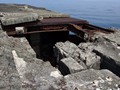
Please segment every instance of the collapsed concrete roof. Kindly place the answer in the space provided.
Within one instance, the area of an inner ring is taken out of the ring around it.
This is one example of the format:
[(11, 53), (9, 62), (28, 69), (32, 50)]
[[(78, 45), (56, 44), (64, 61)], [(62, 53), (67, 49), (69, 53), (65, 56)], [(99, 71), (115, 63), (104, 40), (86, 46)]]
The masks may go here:
[[(74, 44), (70, 42), (66, 42), (61, 44), (64, 48), (63, 52), (59, 52), (55, 53), (56, 54), (60, 54), (61, 53), (62, 56), (56, 55), (60, 58), (64, 58), (60, 60), (58, 65), (62, 68), (63, 68), (64, 72), (67, 70), (66, 67), (71, 71), (69, 75), (63, 76), (58, 69), (52, 66), (51, 66), (50, 62), (41, 60), (36, 58), (36, 54), (35, 53), (29, 44), (29, 42), (25, 39), (27, 38), (18, 38), (10, 37), (4, 32), (0, 29), (0, 79), (0, 90), (119, 90), (120, 88), (120, 78), (108, 70), (102, 69), (103, 70), (99, 70), (91, 69), (87, 68), (81, 71), (81, 67), (82, 63), (78, 63), (76, 57), (79, 57), (79, 61), (80, 59), (82, 62), (82, 58), (87, 57), (85, 58), (86, 62), (86, 65), (90, 65), (98, 67), (97, 65), (101, 63), (94, 62), (93, 59), (96, 55), (91, 57), (92, 52), (91, 50), (93, 46), (94, 48), (94, 43), (80, 43), (79, 47)], [(110, 66), (110, 68), (114, 69), (115, 65), (111, 61), (112, 67)], [(108, 54), (110, 55), (107, 55), (108, 59), (112, 59), (108, 57), (112, 54)], [(80, 52), (78, 51), (83, 52), (84, 53), (77, 54)], [(110, 62), (106, 64), (107, 66), (111, 63)], [(68, 55), (69, 58), (66, 58), (66, 55)], [(115, 68), (119, 73), (118, 67), (117, 69)], [(106, 53), (102, 53), (105, 55), (106, 57)], [(101, 41), (104, 42), (109, 42), (107, 41)], [(113, 47), (111, 48), (117, 48), (115, 47), (117, 46)], [(59, 63), (62, 61), (64, 63)], [(62, 54), (62, 53), (66, 53), (66, 54)], [(109, 51), (109, 50), (110, 49), (106, 50)], [(93, 45), (92, 47), (90, 46)], [(66, 62), (69, 61), (71, 62)]]
[(44, 8), (41, 8), (28, 5), (20, 4), (0, 4), (0, 19), (2, 24), (5, 25), (10, 25), (22, 23), (34, 21), (40, 20), (44, 18), (59, 17), (69, 17), (69, 16), (64, 14), (58, 13), (48, 10)]

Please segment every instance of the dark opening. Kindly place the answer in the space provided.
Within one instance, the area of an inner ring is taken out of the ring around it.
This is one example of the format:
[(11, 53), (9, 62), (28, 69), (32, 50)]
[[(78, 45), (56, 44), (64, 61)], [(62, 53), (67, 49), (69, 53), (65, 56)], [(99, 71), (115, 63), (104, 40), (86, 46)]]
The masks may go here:
[(58, 42), (64, 42), (68, 40), (76, 44), (78, 44), (82, 41), (76, 36), (68, 33), (70, 32), (68, 31), (57, 31), (55, 32), (45, 32), (37, 33), (33, 34), (25, 35), (26, 38), (29, 42), (31, 46), (34, 50), (36, 52), (37, 58), (41, 59), (45, 61), (50, 61), (53, 66), (56, 66), (56, 62), (54, 61), (56, 61), (54, 57), (54, 54), (53, 49), (54, 45)]

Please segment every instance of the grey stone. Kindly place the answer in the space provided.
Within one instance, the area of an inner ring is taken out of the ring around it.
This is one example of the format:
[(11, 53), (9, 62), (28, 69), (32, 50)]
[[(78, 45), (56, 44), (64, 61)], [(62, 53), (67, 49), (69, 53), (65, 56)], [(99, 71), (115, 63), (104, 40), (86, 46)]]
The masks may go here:
[(101, 38), (102, 40), (98, 42), (98, 45), (94, 48), (93, 52), (94, 52), (101, 57), (101, 63), (103, 64), (101, 64), (103, 68), (106, 68), (117, 74), (119, 76), (120, 76), (120, 72), (118, 72), (120, 69), (120, 50), (118, 45), (117, 44), (103, 38)]
[(78, 46), (78, 48), (84, 52), (88, 52), (86, 51), (91, 52), (92, 52), (95, 47), (97, 44), (95, 43), (90, 42), (86, 42), (84, 43), (80, 43)]
[[(99, 67), (99, 62), (100, 60), (105, 63), (105, 66), (109, 66), (112, 70), (110, 71), (115, 70), (119, 73), (119, 52), (120, 50), (119, 43), (106, 38), (101, 36), (97, 38), (96, 42), (90, 43), (82, 43), (78, 46), (70, 42), (61, 43), (57, 43), (54, 48), (56, 56), (58, 59), (58, 63), (59, 63), (63, 62), (69, 69), (72, 74), (66, 75), (67, 76), (62, 76), (60, 72), (48, 62), (44, 62), (43, 60), (39, 59), (36, 58), (36, 54), (35, 53), (25, 38), (15, 38), (7, 36), (7, 34), (1, 30), (0, 31), (0, 90), (80, 90), (101, 90), (99, 89), (105, 90), (109, 89), (118, 90), (120, 87), (120, 78), (111, 72), (107, 70), (96, 70), (90, 69), (79, 72), (79, 69), (84, 65), (88, 67), (89, 68), (95, 68)], [(65, 68), (60, 67), (63, 69)]]
[(16, 4), (0, 4), (0, 19), (3, 25), (9, 25), (22, 23), (35, 21), (40, 20), (42, 20), (44, 18), (59, 17), (68, 17), (70, 16), (61, 13), (57, 13), (46, 9), (45, 8), (41, 8), (28, 5)]
[(56, 43), (54, 49), (55, 56), (57, 60), (58, 64), (59, 62), (62, 58), (71, 57), (79, 63), (80, 65), (87, 66), (87, 68), (101, 69), (100, 68), (100, 57), (93, 52), (92, 52), (94, 47), (91, 42), (91, 44), (89, 43), (81, 43), (79, 44), (81, 45), (77, 46), (74, 44), (68, 41), (64, 42), (66, 43), (60, 42)]
[(2, 30), (2, 26), (0, 22), (0, 30)]
[(0, 31), (0, 38), (5, 38), (9, 36), (5, 33), (7, 32), (4, 32), (1, 28)]
[[(78, 46), (83, 52), (81, 56), (84, 59), (86, 56), (87, 54), (88, 59), (91, 59), (89, 60), (87, 61), (91, 61), (92, 59), (93, 63), (95, 59), (96, 62), (97, 60), (100, 61), (93, 65), (94, 67), (94, 65), (97, 66), (101, 65), (101, 68), (105, 68), (108, 69), (113, 72), (119, 76), (120, 76), (120, 72), (118, 72), (120, 69), (120, 51), (119, 38), (120, 34), (119, 36), (120, 31), (115, 31), (115, 33), (108, 34), (98, 33), (97, 33), (93, 36), (96, 38), (94, 42), (88, 43), (89, 42), (85, 43), (80, 43), (80, 45)], [(85, 64), (88, 66), (90, 65)], [(99, 63), (101, 64), (96, 64)]]
[[(22, 83), (22, 88), (23, 90), (30, 89), (46, 90), (47, 89), (51, 86), (52, 86), (52, 83), (55, 79), (56, 81), (56, 78), (52, 76), (51, 75), (52, 72), (57, 70), (53, 67), (51, 65), (49, 62), (43, 62), (42, 60), (36, 59), (32, 58), (34, 59), (31, 59), (31, 61), (25, 60), (23, 59), (25, 63), (26, 66), (20, 67), (19, 66), (20, 61), (19, 63), (18, 61), (18, 64), (16, 64), (18, 67), (17, 69), (19, 73), (21, 76), (20, 76)], [(24, 64), (23, 62), (22, 65)]]
[[(18, 15), (14, 16), (14, 13), (13, 16), (6, 15), (3, 17), (1, 18), (1, 22), (3, 25), (12, 25), (12, 24), (19, 24), (19, 23), (32, 22), (32, 21), (35, 21), (38, 20), (39, 17), (38, 17), (38, 15), (34, 13), (30, 13), (30, 14), (21, 14), (21, 13), (18, 13)], [(14, 16), (14, 17), (13, 16)]]
[(7, 49), (7, 44), (6, 46), (7, 42), (7, 41), (8, 40), (4, 41), (7, 37), (3, 37), (3, 35), (6, 35), (0, 31), (0, 90), (8, 90), (12, 89), (13, 90), (20, 90), (22, 86), (21, 85), (21, 81), (19, 75), (19, 74), (16, 69), (13, 59), (11, 49), (10, 51), (8, 47)]
[(105, 34), (105, 33), (96, 32), (93, 38), (94, 38), (94, 41), (98, 41), (99, 42), (98, 40), (101, 38), (103, 38), (110, 42), (116, 43), (116, 44), (120, 45), (120, 39), (119, 41), (120, 36), (120, 32), (118, 28), (118, 31), (117, 29), (113, 29), (114, 33)]
[(11, 50), (9, 51), (16, 50), (17, 51), (19, 56), (26, 57), (30, 57), (28, 58), (33, 57), (31, 58), (36, 57), (36, 54), (31, 47), (28, 42), (25, 38), (18, 38), (8, 37), (6, 34), (2, 33), (0, 33), (4, 35), (1, 35), (0, 42), (1, 46), (6, 49)]
[(101, 57), (97, 55), (95, 55), (97, 54), (93, 52), (93, 50), (96, 46), (96, 44), (95, 43), (91, 43), (87, 42), (89, 43), (85, 42), (87, 43), (80, 43), (78, 47), (79, 47), (81, 51), (80, 56), (80, 57), (84, 62), (88, 68), (99, 69), (100, 69), (100, 61), (101, 63), (100, 59), (101, 61)]
[(112, 90), (116, 90), (120, 87), (117, 86), (120, 84), (120, 78), (115, 75), (111, 72), (107, 70), (97, 70), (89, 69), (91, 70), (87, 70), (83, 71), (73, 74), (65, 76), (65, 80), (66, 84), (64, 87), (67, 87), (67, 90), (109, 90), (107, 89)]
[(79, 72), (83, 70), (87, 69), (87, 67), (79, 64), (79, 63), (72, 58), (70, 57), (62, 59), (61, 60), (59, 63), (59, 70), (61, 71), (62, 75), (65, 75), (74, 73)]
[(56, 43), (54, 49), (56, 59), (57, 57), (57, 62), (59, 62), (62, 58), (71, 57), (74, 59), (78, 60), (81, 52), (80, 50), (75, 44), (68, 41), (64, 42), (65, 43), (61, 42)]
[(119, 55), (120, 51), (119, 48), (118, 50), (116, 46), (115, 48), (115, 46), (110, 43), (112, 42), (107, 42), (105, 39), (104, 41), (100, 43), (97, 47), (94, 48), (94, 52), (97, 52), (102, 54), (109, 58), (110, 58), (116, 61), (116, 63), (117, 61), (119, 65), (120, 59), (119, 61), (120, 57)]
[(111, 42), (113, 42), (119, 45), (120, 47), (120, 38), (119, 40), (120, 36), (120, 31), (118, 30), (119, 31), (115, 31), (115, 33), (107, 34), (109, 35), (104, 35), (104, 38), (110, 41)]
[(0, 31), (0, 90), (29, 90), (27, 89), (34, 90), (47, 90), (55, 86), (55, 85), (52, 83), (57, 81), (55, 80), (60, 77), (62, 77), (63, 76), (59, 74), (61, 73), (52, 73), (57, 71), (59, 71), (58, 70), (51, 66), (50, 62), (45, 62), (42, 60), (36, 58), (34, 52), (25, 38), (18, 38), (8, 37), (4, 32)]

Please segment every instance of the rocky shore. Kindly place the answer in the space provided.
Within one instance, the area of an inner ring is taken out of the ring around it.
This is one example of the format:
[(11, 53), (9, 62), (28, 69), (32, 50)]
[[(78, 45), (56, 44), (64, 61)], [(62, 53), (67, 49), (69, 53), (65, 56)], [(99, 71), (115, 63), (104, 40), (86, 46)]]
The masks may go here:
[(59, 42), (55, 44), (54, 49), (54, 54), (56, 58), (57, 66), (58, 67), (53, 67), (50, 63), (49, 61), (44, 62), (43, 60), (39, 59), (36, 58), (36, 54), (35, 53), (25, 38), (16, 38), (7, 36), (7, 34), (1, 30), (0, 31), (0, 90), (119, 90), (120, 88), (120, 77), (119, 79), (120, 73), (120, 43), (119, 39), (120, 35), (120, 31), (116, 31), (116, 33), (107, 35), (107, 36), (103, 34), (101, 35), (96, 35), (96, 39), (94, 42), (90, 42), (80, 43), (78, 46), (73, 43), (68, 41), (64, 42)]

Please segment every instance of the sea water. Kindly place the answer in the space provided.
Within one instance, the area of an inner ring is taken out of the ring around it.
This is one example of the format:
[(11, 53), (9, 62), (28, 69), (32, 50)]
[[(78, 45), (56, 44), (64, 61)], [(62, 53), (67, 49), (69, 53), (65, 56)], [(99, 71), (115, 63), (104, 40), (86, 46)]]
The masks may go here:
[(58, 12), (64, 13), (76, 18), (83, 19), (88, 21), (92, 24), (103, 27), (108, 28), (112, 27), (119, 28), (120, 28), (120, 0), (42, 0), (37, 4), (35, 5), (39, 6), (44, 7), (51, 10)]

